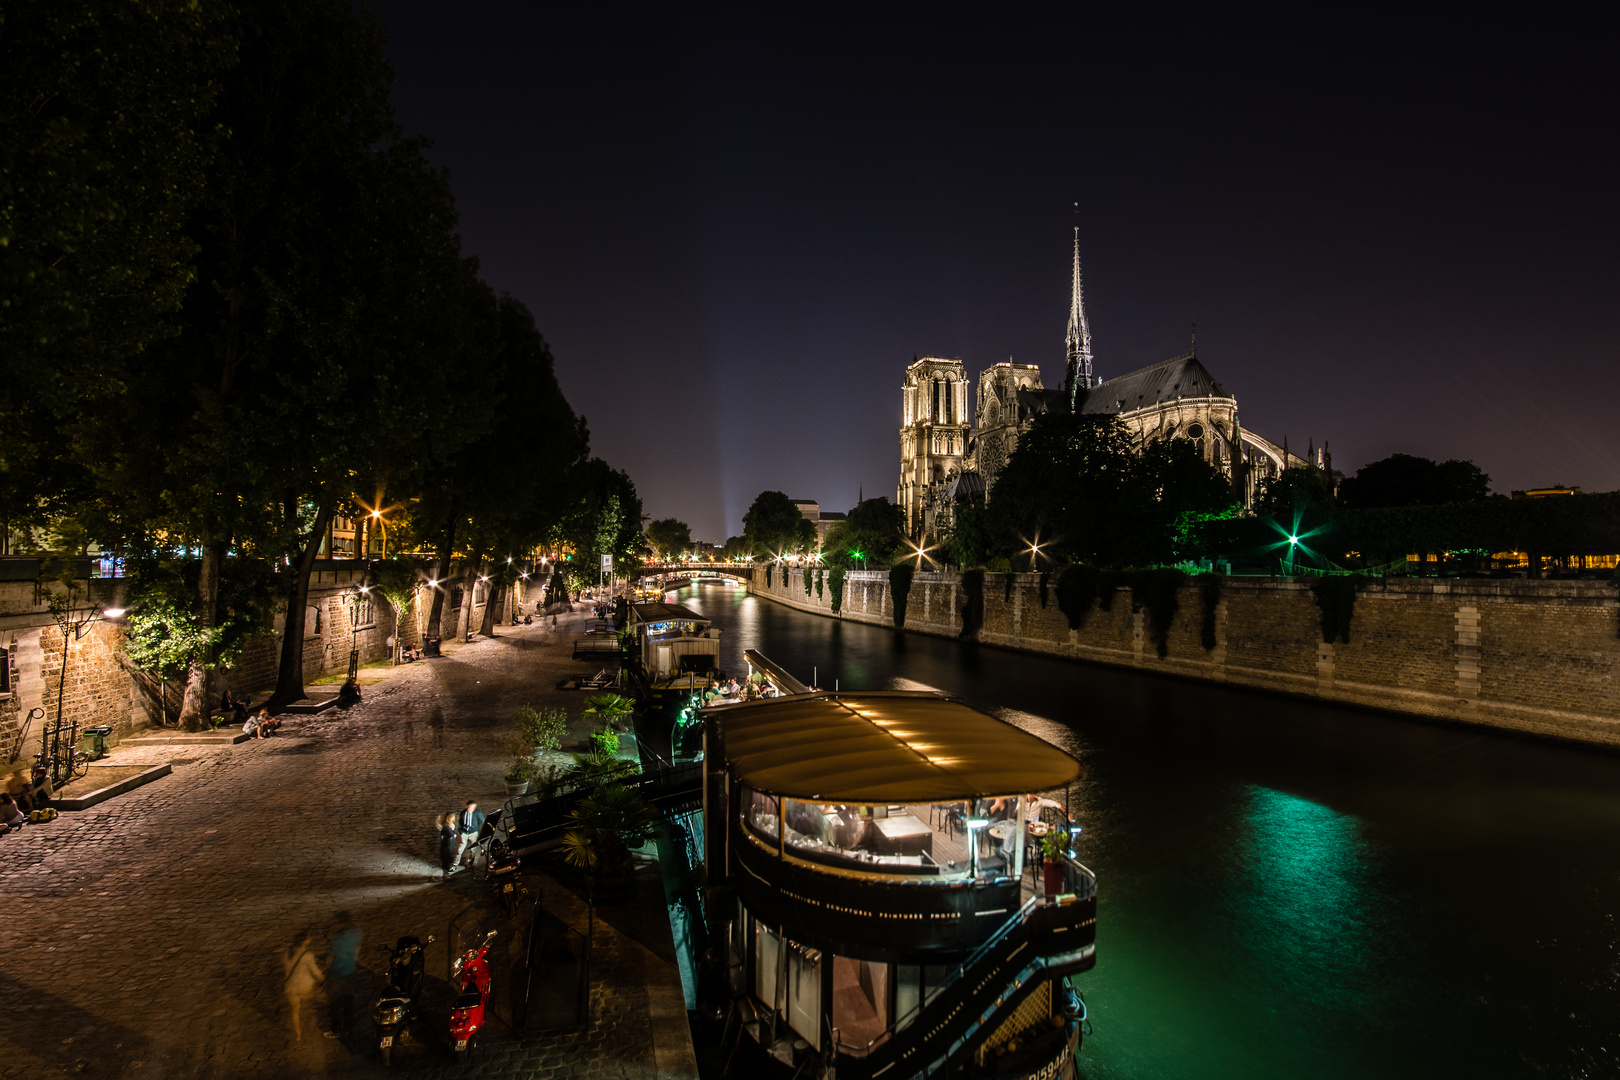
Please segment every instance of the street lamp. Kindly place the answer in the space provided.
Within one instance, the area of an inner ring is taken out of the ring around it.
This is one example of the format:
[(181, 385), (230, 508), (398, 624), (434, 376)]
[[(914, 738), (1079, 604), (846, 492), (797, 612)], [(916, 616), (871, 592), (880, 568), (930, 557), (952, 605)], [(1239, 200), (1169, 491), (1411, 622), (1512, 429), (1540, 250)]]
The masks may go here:
[(371, 518), (378, 523), (382, 530), (382, 545), (381, 558), (386, 559), (387, 557), (386, 551), (387, 543), (386, 521), (380, 509), (371, 511)]

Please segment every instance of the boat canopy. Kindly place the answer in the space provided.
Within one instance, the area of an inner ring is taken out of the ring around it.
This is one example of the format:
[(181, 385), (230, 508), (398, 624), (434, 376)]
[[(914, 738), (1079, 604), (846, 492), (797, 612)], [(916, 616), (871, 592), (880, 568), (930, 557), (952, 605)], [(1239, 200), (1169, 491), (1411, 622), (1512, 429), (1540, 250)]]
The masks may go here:
[(867, 803), (948, 801), (1046, 790), (1066, 785), (1080, 774), (1076, 759), (1037, 737), (942, 694), (928, 692), (878, 691), (840, 694), (817, 693), (712, 707), (707, 711), (722, 727), (725, 760), (734, 776), (754, 790), (819, 802)]
[(632, 611), (638, 624), (654, 624), (670, 622), (686, 622), (708, 624), (710, 619), (684, 606), (661, 603), (637, 603), (632, 605)]

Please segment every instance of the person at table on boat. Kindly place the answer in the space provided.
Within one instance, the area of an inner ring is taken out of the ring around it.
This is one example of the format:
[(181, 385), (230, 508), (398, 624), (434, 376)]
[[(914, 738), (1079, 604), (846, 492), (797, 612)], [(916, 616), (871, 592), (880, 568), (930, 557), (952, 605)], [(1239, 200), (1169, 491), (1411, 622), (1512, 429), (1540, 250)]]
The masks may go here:
[(1042, 820), (1042, 810), (1049, 808), (1056, 811), (1065, 820), (1069, 820), (1069, 816), (1063, 805), (1052, 799), (1042, 796), (1037, 793), (1030, 793), (1026, 796), (1025, 811), (1025, 820), (1029, 823), (1034, 823)]

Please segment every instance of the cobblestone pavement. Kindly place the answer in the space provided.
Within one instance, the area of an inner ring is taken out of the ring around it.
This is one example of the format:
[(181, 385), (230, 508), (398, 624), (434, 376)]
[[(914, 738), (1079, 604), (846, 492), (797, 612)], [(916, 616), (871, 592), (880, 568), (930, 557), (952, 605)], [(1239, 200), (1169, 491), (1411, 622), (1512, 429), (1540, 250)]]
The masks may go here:
[[(498, 929), (497, 950), (518, 953), (520, 937), (469, 870), (440, 884), (432, 817), (475, 797), (487, 811), (503, 802), (501, 741), (521, 703), (566, 704), (582, 740), (581, 695), (551, 689), (564, 674), (583, 667), (569, 659), (567, 633), (587, 618), (564, 615), (558, 636), (547, 627), (508, 628), (433, 660), (396, 668), (353, 710), (287, 719), (282, 736), (235, 745), (120, 751), (119, 760), (172, 760), (173, 774), (98, 806), (0, 838), (0, 1077), (135, 1077), (366, 1076), (379, 1073), (369, 1017), (387, 957), (375, 948), (403, 934), (437, 935), (427, 954), (427, 1017), (396, 1057), (395, 1070), (418, 1076), (456, 1075), (633, 1078), (696, 1076), (657, 867), (646, 869), (632, 905), (595, 911), (592, 1023), (566, 1035), (521, 1036), (499, 1018), (512, 1016), (504, 961), (494, 967), (498, 1018), (481, 1035), (471, 1069), (457, 1069), (443, 1047), (449, 928)], [(344, 1040), (323, 1037), (324, 1016), (306, 1008), (302, 1042), (294, 1042), (282, 990), (281, 955), (299, 930), (312, 927), (322, 948), (344, 908), (365, 932), (354, 1035)], [(588, 909), (565, 882), (531, 875), (547, 910), (583, 932)]]

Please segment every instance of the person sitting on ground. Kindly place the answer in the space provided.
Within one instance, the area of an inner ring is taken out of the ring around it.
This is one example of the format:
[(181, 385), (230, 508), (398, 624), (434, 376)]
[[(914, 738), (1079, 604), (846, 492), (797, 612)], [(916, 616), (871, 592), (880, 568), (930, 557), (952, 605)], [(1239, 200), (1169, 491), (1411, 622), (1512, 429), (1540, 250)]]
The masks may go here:
[(360, 703), (363, 699), (359, 685), (355, 678), (349, 677), (344, 683), (340, 689), (338, 696), (339, 704), (346, 706)]
[(279, 722), (270, 716), (267, 710), (263, 709), (246, 720), (241, 730), (255, 739), (266, 737), (273, 733)]
[(13, 796), (9, 793), (0, 793), (0, 824), (12, 827), (23, 824), (27, 819), (18, 806)]
[(222, 700), (221, 711), (233, 717), (236, 722), (245, 723), (249, 716), (248, 704), (246, 700), (236, 697), (233, 692), (226, 690)]

